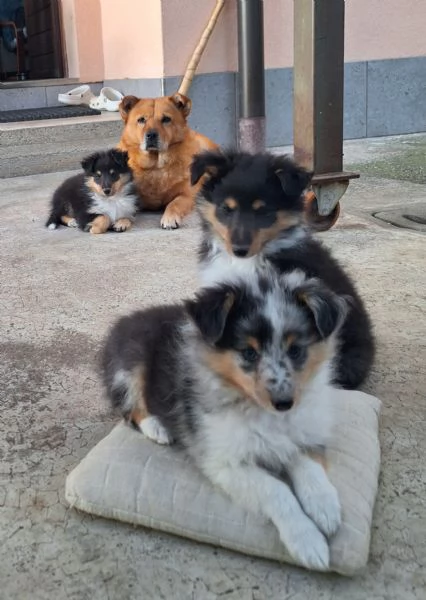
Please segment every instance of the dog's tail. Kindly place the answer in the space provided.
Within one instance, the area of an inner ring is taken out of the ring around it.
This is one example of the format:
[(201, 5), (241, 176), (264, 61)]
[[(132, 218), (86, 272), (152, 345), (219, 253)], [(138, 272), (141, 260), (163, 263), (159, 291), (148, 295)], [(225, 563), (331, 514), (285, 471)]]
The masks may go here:
[(63, 225), (69, 227), (78, 227), (78, 224), (75, 218), (66, 214), (58, 214), (58, 212), (53, 209), (46, 223), (46, 227), (52, 230), (56, 229), (59, 225)]
[(56, 215), (54, 211), (52, 211), (47, 220), (45, 224), (45, 225), (48, 229), (53, 230), (57, 228), (61, 223), (61, 218), (57, 215)]

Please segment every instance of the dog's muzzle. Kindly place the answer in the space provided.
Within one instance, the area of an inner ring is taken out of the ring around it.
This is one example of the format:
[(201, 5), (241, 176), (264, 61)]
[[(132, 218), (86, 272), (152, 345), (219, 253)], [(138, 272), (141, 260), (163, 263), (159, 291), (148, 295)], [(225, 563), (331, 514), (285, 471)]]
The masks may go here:
[(159, 144), (159, 136), (157, 131), (152, 129), (145, 133), (145, 146), (146, 150), (158, 150)]

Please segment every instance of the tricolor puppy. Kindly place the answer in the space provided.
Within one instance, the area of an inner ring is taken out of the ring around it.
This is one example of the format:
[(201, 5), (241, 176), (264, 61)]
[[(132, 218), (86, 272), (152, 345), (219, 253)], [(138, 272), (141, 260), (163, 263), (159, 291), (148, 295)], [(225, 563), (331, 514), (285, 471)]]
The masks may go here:
[[(102, 363), (104, 381), (110, 401), (130, 422), (160, 443), (174, 442), (189, 455), (199, 469), (237, 503), (270, 519), (278, 529), (281, 539), (293, 557), (308, 567), (324, 570), (329, 564), (329, 550), (326, 538), (334, 534), (340, 523), (340, 506), (338, 496), (323, 467), (311, 454), (326, 447), (333, 418), (329, 403), (329, 385), (337, 335), (346, 311), (346, 301), (329, 290), (319, 280), (307, 279), (301, 271), (282, 277), (272, 269), (249, 282), (224, 283), (201, 291), (196, 298), (181, 305), (163, 306), (140, 311), (119, 320), (110, 333), (104, 349)], [(287, 472), (292, 487), (281, 478), (283, 469)]]
[(190, 165), (194, 154), (203, 150), (212, 149), (217, 147), (210, 139), (191, 129), (186, 122), (191, 110), (191, 100), (182, 94), (177, 93), (169, 97), (149, 98), (138, 98), (134, 96), (125, 96), (120, 105), (120, 112), (125, 125), (118, 148), (129, 153), (129, 163), (134, 175), (134, 180), (143, 202), (142, 209), (155, 211), (164, 210), (161, 220), (161, 228), (166, 229), (174, 229), (180, 226), (184, 217), (193, 210), (198, 186), (192, 187), (190, 181)]
[(83, 159), (81, 163), (84, 172), (71, 177), (62, 183), (55, 192), (51, 202), (51, 212), (45, 226), (51, 229), (56, 229), (61, 224), (70, 227), (78, 227), (83, 230), (95, 234), (105, 233), (109, 229), (119, 232), (126, 231), (131, 227), (137, 208), (138, 198), (132, 179), (132, 173), (127, 163), (128, 159), (127, 153), (114, 149), (95, 153)]
[(241, 275), (249, 279), (258, 272), (262, 272), (266, 264), (272, 265), (281, 273), (289, 273), (298, 268), (309, 277), (317, 277), (335, 293), (352, 298), (347, 318), (340, 332), (334, 379), (334, 383), (348, 389), (354, 389), (362, 384), (369, 372), (374, 358), (375, 346), (370, 320), (365, 307), (351, 279), (331, 254), (320, 242), (313, 238), (304, 223), (303, 193), (310, 182), (311, 174), (298, 166), (288, 157), (265, 154), (250, 155), (245, 153), (216, 151), (203, 153), (195, 157), (192, 166), (192, 181), (195, 185), (203, 176), (207, 175), (197, 200), (198, 210), (202, 220), (203, 236), (200, 252), (200, 270), (203, 283), (207, 285), (222, 281), (231, 281), (237, 276)]

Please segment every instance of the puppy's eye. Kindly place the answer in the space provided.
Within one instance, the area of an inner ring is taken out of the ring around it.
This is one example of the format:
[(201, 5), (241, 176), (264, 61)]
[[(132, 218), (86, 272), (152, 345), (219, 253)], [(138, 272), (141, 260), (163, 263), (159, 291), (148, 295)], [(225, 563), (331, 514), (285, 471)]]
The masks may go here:
[(110, 169), (110, 172), (109, 170), (110, 175), (114, 175), (115, 173), (114, 169)]
[(248, 363), (254, 363), (258, 360), (259, 356), (258, 352), (252, 347), (251, 348), (250, 346), (245, 348), (241, 351), (241, 355), (244, 361)]
[(303, 358), (306, 352), (306, 349), (302, 346), (298, 344), (293, 344), (288, 348), (287, 353), (288, 355), (291, 360), (295, 361), (299, 360)]
[(167, 116), (163, 116), (161, 122), (164, 124), (170, 123), (172, 119), (170, 118), (172, 117)]
[(232, 214), (235, 210), (235, 207), (231, 206), (227, 203), (223, 203), (219, 208), (222, 213), (226, 215)]
[(263, 216), (268, 215), (270, 211), (268, 210), (266, 206), (260, 206), (260, 207), (256, 209), (254, 214), (257, 216)]
[(100, 171), (97, 171), (95, 174), (97, 178), (98, 176), (98, 178), (102, 176), (100, 175), (102, 175)]
[(138, 123), (143, 124), (145, 124), (146, 120), (145, 117), (139, 117), (138, 119)]

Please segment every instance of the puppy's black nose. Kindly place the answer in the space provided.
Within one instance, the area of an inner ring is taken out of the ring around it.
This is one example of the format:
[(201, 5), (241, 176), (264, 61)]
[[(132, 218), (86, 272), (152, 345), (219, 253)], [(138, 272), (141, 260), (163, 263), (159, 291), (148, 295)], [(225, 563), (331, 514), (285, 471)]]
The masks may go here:
[(235, 245), (232, 247), (233, 253), (234, 255), (242, 258), (247, 256), (249, 249), (248, 247)]
[(277, 411), (286, 411), (292, 408), (292, 407), (294, 403), (293, 399), (289, 398), (285, 398), (283, 399), (278, 399), (273, 401), (273, 404)]
[(103, 191), (106, 196), (110, 195), (111, 191), (111, 189), (109, 188), (104, 188)]

